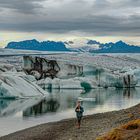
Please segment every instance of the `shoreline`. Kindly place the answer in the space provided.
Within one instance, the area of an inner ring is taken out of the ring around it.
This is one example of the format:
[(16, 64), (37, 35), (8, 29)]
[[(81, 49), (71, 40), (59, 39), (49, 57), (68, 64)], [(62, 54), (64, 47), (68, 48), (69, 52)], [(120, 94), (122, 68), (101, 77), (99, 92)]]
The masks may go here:
[(82, 124), (80, 129), (77, 129), (75, 124), (76, 122), (76, 118), (66, 119), (59, 121), (55, 122), (51, 122), (43, 124), (29, 128), (1, 137), (0, 136), (0, 140), (86, 140), (84, 139), (91, 140), (95, 140), (97, 136), (98, 136), (105, 133), (113, 128), (120, 126), (120, 125), (128, 122), (129, 121), (140, 118), (140, 104), (136, 105), (127, 109), (123, 109), (118, 111), (114, 111), (102, 113), (92, 114), (94, 115), (88, 115), (83, 117)]

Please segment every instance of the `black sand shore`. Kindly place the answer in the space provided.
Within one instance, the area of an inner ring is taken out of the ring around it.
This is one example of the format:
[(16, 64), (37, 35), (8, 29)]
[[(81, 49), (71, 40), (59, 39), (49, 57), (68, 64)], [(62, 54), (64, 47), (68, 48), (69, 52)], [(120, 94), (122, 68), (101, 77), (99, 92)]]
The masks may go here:
[(76, 120), (77, 119), (70, 119), (64, 120), (57, 122), (50, 123), (44, 124), (34, 127), (17, 132), (0, 138), (0, 140), (95, 140), (97, 136), (98, 136), (108, 131), (113, 128), (132, 120), (140, 118), (140, 104), (130, 108), (118, 111), (114, 111), (105, 113), (101, 113), (87, 116), (83, 117), (81, 129), (77, 129), (75, 124)]

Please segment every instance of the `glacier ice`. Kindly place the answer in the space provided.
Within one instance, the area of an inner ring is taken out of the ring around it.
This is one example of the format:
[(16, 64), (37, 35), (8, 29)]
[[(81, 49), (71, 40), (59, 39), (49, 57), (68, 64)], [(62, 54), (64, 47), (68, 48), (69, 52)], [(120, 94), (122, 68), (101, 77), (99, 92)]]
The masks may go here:
[[(37, 84), (44, 89), (68, 89), (72, 88), (77, 89), (81, 89), (94, 88), (103, 87), (108, 88), (106, 87), (127, 88), (134, 87), (138, 84), (138, 79), (135, 73), (134, 74), (135, 67), (126, 66), (121, 69), (119, 68), (111, 69), (113, 68), (112, 64), (108, 70), (108, 59), (111, 58), (115, 61), (115, 58), (105, 56), (95, 56), (100, 60), (96, 60), (100, 62), (97, 62), (104, 65), (99, 66), (96, 64), (91, 65), (87, 64), (82, 64), (74, 62), (69, 60), (65, 61), (66, 60), (61, 61), (54, 58), (39, 57), (27, 56), (24, 57), (24, 69), (28, 74), (32, 74), (37, 80)], [(107, 59), (105, 62), (104, 58)], [(73, 58), (68, 58), (71, 59)]]
[[(0, 63), (0, 74), (1, 76), (0, 81), (0, 85), (1, 91), (9, 96), (13, 94), (14, 95), (22, 96), (22, 94), (18, 92), (24, 90), (20, 86), (21, 84), (26, 82), (29, 88), (30, 86), (29, 92), (33, 88), (34, 93), (24, 93), (25, 96), (35, 95), (41, 95), (44, 91), (43, 89), (69, 89), (73, 88), (78, 89), (85, 90), (89, 88), (100, 88), (104, 87), (127, 88), (138, 86), (140, 86), (140, 62), (139, 55), (134, 56), (114, 54), (115, 55), (109, 54), (92, 54), (94, 55), (84, 53), (84, 54), (66, 54), (57, 54), (38, 56), (33, 55), (25, 56), (23, 60), (23, 71), (18, 73), (16, 68), (17, 64), (12, 61), (8, 57), (8, 62), (13, 62), (12, 63), (13, 65), (5, 63)], [(42, 89), (42, 91), (37, 94), (38, 89)], [(21, 65), (21, 59), (17, 58), (16, 60), (20, 61), (19, 65), (20, 63)], [(21, 89), (18, 90), (17, 88), (19, 85)], [(18, 79), (22, 83), (18, 84)], [(16, 83), (18, 86), (15, 85), (13, 84)], [(6, 77), (4, 79), (1, 77)], [(10, 80), (10, 82), (6, 82)], [(16, 92), (14, 93), (14, 89)], [(6, 62), (6, 60), (3, 61)], [(6, 81), (3, 80), (6, 79)], [(12, 84), (12, 86), (9, 85)]]
[(44, 89), (50, 89), (48, 88), (57, 89), (83, 89), (81, 86), (81, 84), (79, 80), (77, 79), (71, 78), (67, 79), (63, 79), (55, 78), (54, 79), (46, 78), (47, 79), (42, 80), (44, 79), (37, 81), (37, 84)]
[(26, 77), (22, 76), (25, 74), (20, 74), (9, 72), (11, 73), (6, 72), (0, 73), (0, 97), (7, 97), (24, 98), (36, 96), (42, 96), (47, 95), (47, 92), (42, 89), (37, 85), (33, 82), (32, 83), (32, 79), (31, 76), (24, 76)]
[(48, 59), (44, 57), (40, 57), (34, 56), (36, 57), (30, 56), (25, 56), (23, 57), (24, 61), (23, 68), (26, 73), (34, 75), (37, 80), (44, 78), (49, 77), (53, 79), (54, 78), (69, 78), (77, 76), (81, 76), (83, 73), (83, 67), (80, 65), (70, 64), (72, 63), (62, 60), (64, 61), (61, 61), (53, 59)]
[(124, 88), (129, 88), (134, 87), (136, 86), (138, 82), (136, 77), (135, 76), (135, 75), (130, 74), (126, 73), (122, 74), (116, 74), (106, 73), (103, 78), (101, 76), (100, 85), (103, 87), (109, 87)]
[(0, 63), (0, 72), (4, 72), (9, 71), (16, 72), (17, 71), (14, 66), (10, 64)]

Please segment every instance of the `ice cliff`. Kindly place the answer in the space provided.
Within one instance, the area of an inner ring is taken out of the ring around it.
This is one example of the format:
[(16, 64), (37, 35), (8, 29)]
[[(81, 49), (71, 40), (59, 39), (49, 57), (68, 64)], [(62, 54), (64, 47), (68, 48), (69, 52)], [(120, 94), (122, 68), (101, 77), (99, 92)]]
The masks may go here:
[[(93, 62), (90, 66), (89, 61), (86, 62), (88, 63), (77, 63), (81, 61), (72, 61), (72, 58), (69, 58), (69, 60), (61, 60), (56, 57), (56, 58), (39, 57), (33, 56), (25, 56), (24, 59), (24, 63), (23, 67), (25, 72), (28, 74), (34, 75), (34, 76), (37, 80), (37, 84), (44, 89), (73, 89), (71, 88), (78, 89), (84, 89), (82, 90), (88, 89), (102, 87), (106, 88), (110, 87), (121, 88), (130, 88), (135, 87), (138, 83), (138, 76), (137, 78), (138, 73), (136, 70), (136, 68), (126, 67), (122, 69), (113, 69), (112, 65), (107, 65), (104, 68), (105, 63), (104, 61), (103, 65), (98, 65)], [(102, 56), (98, 56), (100, 60), (100, 62), (98, 59), (96, 63), (99, 61), (101, 64)], [(108, 56), (104, 56), (105, 59)], [(121, 61), (119, 63), (123, 64)], [(108, 57), (107, 60), (108, 62)]]

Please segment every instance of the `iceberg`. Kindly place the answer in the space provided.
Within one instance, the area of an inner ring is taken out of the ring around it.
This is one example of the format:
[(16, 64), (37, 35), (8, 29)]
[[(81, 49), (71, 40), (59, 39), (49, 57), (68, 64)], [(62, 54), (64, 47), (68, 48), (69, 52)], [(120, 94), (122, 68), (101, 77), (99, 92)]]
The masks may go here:
[(97, 88), (97, 86), (98, 86), (96, 81), (92, 78), (94, 77), (76, 77), (74, 78), (65, 79), (53, 78), (55, 79), (48, 78), (39, 80), (35, 83), (38, 85), (42, 88), (45, 89), (79, 89), (84, 90), (93, 88)]
[(121, 73), (117, 73), (105, 72), (100, 78), (100, 82), (99, 82), (101, 87), (105, 87), (105, 88), (109, 87), (124, 88), (131, 88), (135, 87), (138, 83), (138, 81), (135, 75), (129, 72)]
[(137, 78), (137, 82), (138, 82), (137, 86), (140, 86), (140, 68), (136, 68), (133, 72), (136, 78)]
[(76, 79), (78, 80), (71, 78), (67, 79), (63, 79), (55, 78), (53, 79), (47, 78), (45, 79), (44, 79), (37, 81), (37, 84), (44, 89), (51, 89), (49, 88), (54, 89), (84, 89), (81, 87), (81, 83), (80, 80)]
[(34, 79), (30, 77), (32, 76), (25, 76), (22, 72), (22, 74), (20, 73), (8, 72), (4, 72), (0, 73), (0, 97), (3, 98), (11, 98), (9, 97), (14, 98), (12, 97), (19, 98), (25, 98), (37, 96), (42, 96), (47, 95), (47, 92), (45, 91), (36, 84), (33, 82), (31, 81)]

